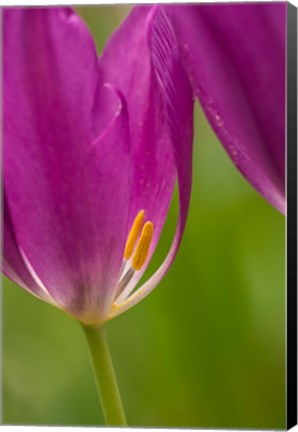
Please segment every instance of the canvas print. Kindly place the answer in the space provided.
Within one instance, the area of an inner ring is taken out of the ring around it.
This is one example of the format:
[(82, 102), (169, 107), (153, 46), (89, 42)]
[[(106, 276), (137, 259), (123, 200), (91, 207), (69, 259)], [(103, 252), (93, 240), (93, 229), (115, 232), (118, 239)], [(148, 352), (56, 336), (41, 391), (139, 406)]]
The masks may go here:
[(286, 128), (286, 38), (287, 6), (284, 2), (266, 3), (66, 6), (46, 7), (7, 7), (2, 10), (3, 50), (3, 235), (2, 424), (24, 425), (103, 426), (177, 428), (241, 428), (282, 429), (286, 427), (285, 238), (286, 205), (285, 184)]

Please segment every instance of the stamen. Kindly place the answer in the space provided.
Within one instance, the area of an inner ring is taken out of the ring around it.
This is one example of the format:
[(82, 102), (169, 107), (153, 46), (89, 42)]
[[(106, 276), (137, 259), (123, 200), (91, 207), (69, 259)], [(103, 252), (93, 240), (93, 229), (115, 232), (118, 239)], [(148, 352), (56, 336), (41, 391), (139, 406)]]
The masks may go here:
[(114, 298), (116, 299), (122, 292), (124, 289), (128, 284), (132, 278), (135, 273), (135, 270), (132, 268), (130, 268), (124, 275), (118, 283)]
[(128, 260), (132, 255), (135, 245), (136, 242), (140, 232), (143, 225), (145, 215), (145, 211), (141, 210), (137, 215), (135, 218), (130, 231), (126, 244), (125, 248), (124, 255), (125, 260)]
[(123, 260), (120, 271), (120, 279), (123, 275), (126, 264), (126, 262), (127, 261)]
[(149, 222), (146, 222), (143, 228), (140, 239), (138, 243), (136, 251), (133, 258), (132, 264), (132, 268), (138, 271), (139, 270), (141, 269), (146, 261), (148, 254), (149, 248), (152, 240), (153, 234), (153, 230), (154, 230), (152, 222), (148, 221)]

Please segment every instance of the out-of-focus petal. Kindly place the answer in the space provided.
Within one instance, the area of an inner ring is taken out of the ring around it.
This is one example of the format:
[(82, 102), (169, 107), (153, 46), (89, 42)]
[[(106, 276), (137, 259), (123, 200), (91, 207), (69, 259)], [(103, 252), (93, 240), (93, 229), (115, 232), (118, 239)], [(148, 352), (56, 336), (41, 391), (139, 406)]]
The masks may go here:
[[(92, 322), (105, 315), (110, 306), (112, 291), (118, 279), (127, 232), (128, 220), (127, 203), (130, 197), (130, 145), (127, 112), (124, 101), (110, 89), (103, 89), (98, 66), (98, 61), (94, 44), (86, 28), (79, 18), (68, 9), (61, 8), (13, 9), (4, 11), (4, 69), (3, 73), (4, 105), (4, 185), (17, 244), (43, 284), (59, 305), (81, 319)], [(114, 108), (114, 117), (110, 119), (105, 131), (99, 128), (98, 119), (102, 112), (112, 112)]]
[(167, 128), (164, 106), (155, 73), (152, 69), (150, 51), (147, 38), (151, 19), (152, 7), (141, 6), (134, 9), (107, 43), (100, 61), (101, 70), (105, 81), (110, 82), (120, 88), (127, 101), (130, 120), (130, 126), (133, 163), (133, 180), (129, 228), (137, 214), (141, 209), (145, 210), (147, 220), (151, 220), (154, 225), (154, 234), (146, 264), (133, 278), (130, 285), (135, 286), (145, 270), (154, 251), (164, 224), (172, 197), (176, 174), (175, 160), (173, 154), (173, 144)]
[(188, 71), (195, 92), (213, 128), (236, 166), (253, 186), (275, 207), (281, 212), (285, 212), (285, 76), (286, 2), (258, 4), (188, 5), (164, 6), (174, 26), (184, 63)]
[(152, 67), (156, 76), (158, 83), (157, 91), (161, 93), (164, 102), (165, 118), (168, 128), (169, 138), (171, 143), (178, 176), (180, 210), (177, 228), (171, 248), (164, 262), (151, 278), (126, 300), (114, 309), (110, 315), (110, 318), (118, 315), (138, 302), (152, 291), (161, 280), (169, 269), (177, 253), (185, 226), (189, 205), (192, 177), (192, 154), (193, 132), (193, 101), (192, 92), (188, 78), (180, 60), (178, 48), (171, 24), (159, 6), (155, 6), (151, 12), (148, 30), (148, 43), (150, 47)]

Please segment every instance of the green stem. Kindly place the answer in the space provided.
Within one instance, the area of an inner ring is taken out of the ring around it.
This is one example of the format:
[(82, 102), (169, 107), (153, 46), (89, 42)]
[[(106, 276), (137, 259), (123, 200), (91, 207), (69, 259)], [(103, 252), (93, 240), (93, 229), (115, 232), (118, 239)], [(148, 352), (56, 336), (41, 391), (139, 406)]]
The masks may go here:
[(81, 323), (88, 343), (90, 355), (98, 391), (105, 419), (106, 425), (111, 426), (125, 426), (127, 425), (122, 403), (113, 366), (105, 330), (102, 326), (88, 326)]

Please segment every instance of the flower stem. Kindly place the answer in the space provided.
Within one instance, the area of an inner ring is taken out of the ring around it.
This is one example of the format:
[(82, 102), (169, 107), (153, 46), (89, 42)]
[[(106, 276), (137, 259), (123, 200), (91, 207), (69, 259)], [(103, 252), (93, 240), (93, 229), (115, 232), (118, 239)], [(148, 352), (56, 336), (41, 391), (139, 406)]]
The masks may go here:
[(102, 326), (88, 326), (81, 323), (88, 343), (90, 355), (97, 387), (105, 419), (106, 425), (111, 426), (125, 426), (127, 425), (122, 403), (113, 366), (105, 330)]

